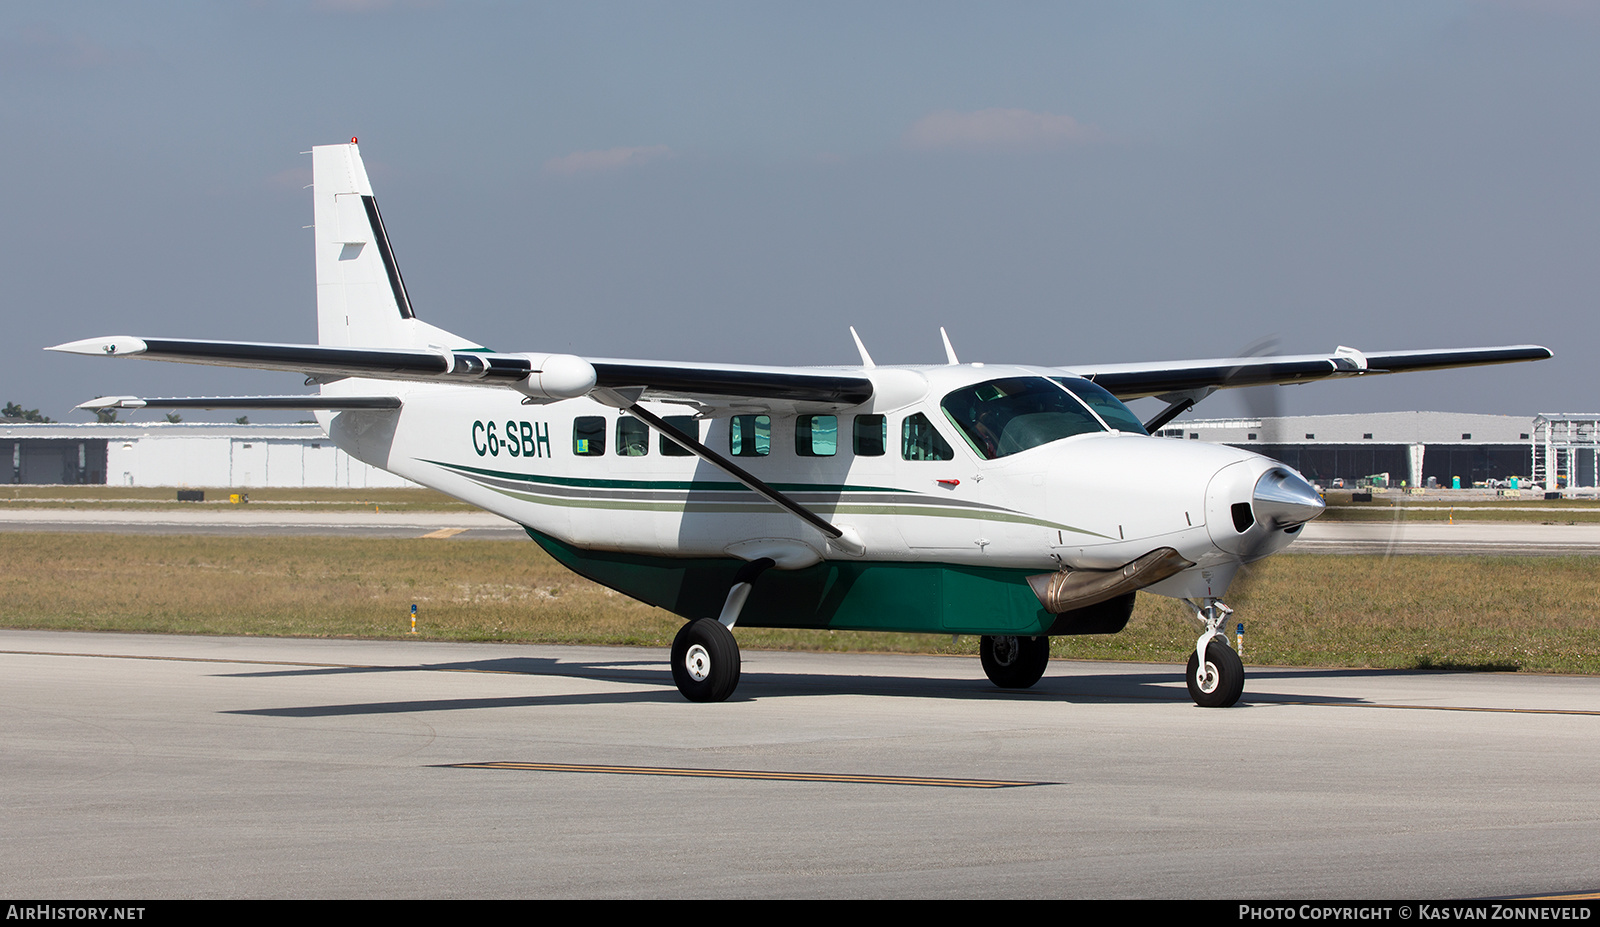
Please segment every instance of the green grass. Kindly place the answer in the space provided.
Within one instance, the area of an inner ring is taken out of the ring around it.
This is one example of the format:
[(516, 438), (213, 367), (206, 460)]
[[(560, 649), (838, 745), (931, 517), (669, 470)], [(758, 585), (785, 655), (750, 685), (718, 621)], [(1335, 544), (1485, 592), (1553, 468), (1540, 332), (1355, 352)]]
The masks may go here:
[(1367, 521), (1468, 522), (1488, 522), (1550, 524), (1600, 524), (1600, 501), (1592, 498), (1542, 499), (1542, 493), (1527, 491), (1523, 497), (1489, 498), (1482, 495), (1453, 498), (1447, 493), (1435, 490), (1415, 495), (1393, 490), (1385, 493), (1374, 493), (1371, 502), (1352, 502), (1350, 491), (1330, 491), (1324, 495), (1329, 508), (1319, 520), (1335, 522)]
[[(252, 538), (3, 532), (0, 536), (0, 627), (236, 635), (408, 638), (411, 604), (418, 604), (420, 636), (426, 639), (666, 646), (681, 625), (679, 618), (588, 582), (564, 570), (531, 542), (291, 537)], [(1462, 668), (1600, 674), (1600, 595), (1595, 558), (1353, 557), (1290, 554), (1260, 563), (1228, 600), (1246, 627), (1246, 662), (1259, 664), (1402, 668)], [(1182, 663), (1193, 646), (1197, 628), (1180, 602), (1144, 595), (1123, 634), (1054, 639), (1052, 653), (1062, 657)], [(936, 635), (739, 629), (739, 641), (746, 649), (976, 653), (977, 639)]]

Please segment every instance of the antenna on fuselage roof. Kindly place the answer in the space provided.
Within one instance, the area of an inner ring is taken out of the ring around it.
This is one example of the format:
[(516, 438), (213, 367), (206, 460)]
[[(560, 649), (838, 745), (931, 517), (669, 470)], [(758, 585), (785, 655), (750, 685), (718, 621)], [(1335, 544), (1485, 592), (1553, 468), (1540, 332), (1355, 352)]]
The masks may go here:
[(862, 340), (852, 325), (849, 330), (857, 348), (861, 358), (863, 366), (867, 369), (872, 369), (876, 366)]
[(945, 328), (941, 326), (940, 332), (948, 364), (951, 365), (959, 365), (959, 361)]

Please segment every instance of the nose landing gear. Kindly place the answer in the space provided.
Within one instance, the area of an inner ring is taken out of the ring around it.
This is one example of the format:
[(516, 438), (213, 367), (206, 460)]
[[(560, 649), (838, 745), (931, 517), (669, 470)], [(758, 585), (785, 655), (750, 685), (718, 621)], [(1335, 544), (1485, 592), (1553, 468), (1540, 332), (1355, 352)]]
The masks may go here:
[(1226, 642), (1225, 623), (1233, 610), (1214, 597), (1199, 599), (1183, 599), (1206, 628), (1197, 641), (1194, 653), (1190, 654), (1186, 671), (1187, 688), (1195, 704), (1201, 707), (1229, 707), (1237, 703), (1242, 694), (1244, 682), (1244, 670), (1241, 658)]

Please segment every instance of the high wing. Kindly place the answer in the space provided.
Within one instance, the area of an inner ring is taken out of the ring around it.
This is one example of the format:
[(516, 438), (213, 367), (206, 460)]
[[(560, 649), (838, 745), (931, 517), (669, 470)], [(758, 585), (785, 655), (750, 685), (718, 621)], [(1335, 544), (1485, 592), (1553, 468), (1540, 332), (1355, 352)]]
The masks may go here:
[[(629, 397), (723, 405), (741, 400), (774, 401), (844, 407), (866, 403), (874, 393), (869, 377), (817, 368), (675, 363), (577, 357), (569, 354), (501, 353), (483, 350), (376, 348), (111, 336), (56, 345), (48, 350), (94, 356), (137, 357), (152, 360), (294, 372), (306, 375), (308, 385), (350, 377), (415, 382), (451, 383), (513, 389), (538, 402), (585, 396), (597, 390), (639, 392)], [(1172, 401), (1201, 399), (1219, 389), (1302, 383), (1330, 379), (1541, 360), (1553, 356), (1549, 348), (1533, 345), (1363, 353), (1343, 345), (1330, 354), (1266, 356), (1061, 367), (1062, 372), (1092, 380), (1124, 401), (1156, 395)], [(386, 408), (379, 397), (217, 397), (207, 400), (140, 400), (120, 396), (85, 404), (85, 408), (136, 407), (243, 408)]]
[(1124, 401), (1151, 396), (1172, 398), (1191, 393), (1197, 398), (1219, 389), (1303, 383), (1316, 380), (1543, 360), (1553, 356), (1549, 349), (1535, 344), (1497, 347), (1379, 352), (1365, 353), (1343, 346), (1326, 355), (1261, 356), (1163, 362), (1062, 367), (1063, 371), (1092, 380)]

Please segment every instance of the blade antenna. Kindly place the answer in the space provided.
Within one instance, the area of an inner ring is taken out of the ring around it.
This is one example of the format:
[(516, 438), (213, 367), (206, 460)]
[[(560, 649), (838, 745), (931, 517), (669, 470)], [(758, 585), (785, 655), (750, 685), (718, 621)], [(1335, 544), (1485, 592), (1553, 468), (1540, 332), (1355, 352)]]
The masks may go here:
[(960, 363), (945, 328), (941, 325), (940, 332), (948, 364), (954, 366), (959, 365)]
[(849, 330), (860, 355), (864, 369), (872, 369), (876, 366), (867, 349), (853, 326), (849, 326)]

